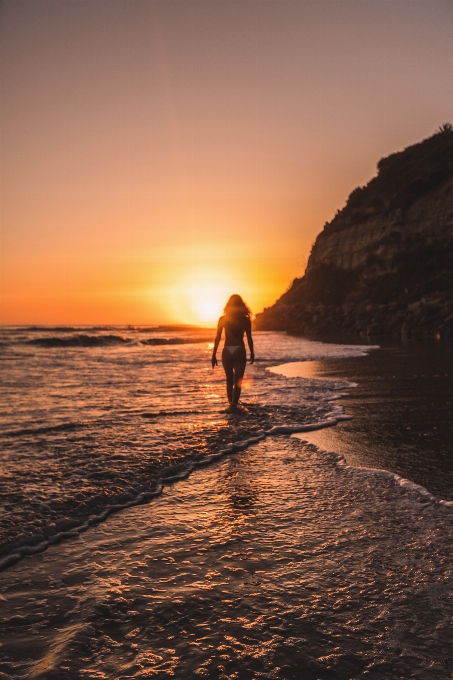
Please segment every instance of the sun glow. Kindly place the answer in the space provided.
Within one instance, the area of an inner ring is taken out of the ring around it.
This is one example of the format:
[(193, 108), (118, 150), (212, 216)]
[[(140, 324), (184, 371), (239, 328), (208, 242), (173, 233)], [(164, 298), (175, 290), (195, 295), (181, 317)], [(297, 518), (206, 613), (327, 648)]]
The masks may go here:
[(195, 305), (195, 310), (201, 322), (206, 323), (211, 325), (216, 321), (219, 316), (219, 304), (214, 301), (206, 299), (201, 301)]
[(229, 297), (234, 293), (238, 292), (246, 297), (247, 293), (247, 286), (241, 284), (239, 277), (225, 268), (203, 268), (192, 270), (180, 276), (178, 283), (174, 282), (171, 288), (167, 290), (167, 298), (172, 308), (174, 318), (178, 318), (180, 322), (206, 326), (215, 326)]
[(193, 323), (211, 326), (215, 325), (222, 312), (228, 298), (231, 293), (231, 288), (224, 284), (218, 283), (209, 279), (203, 284), (201, 282), (187, 286), (183, 295), (183, 307), (187, 309)]

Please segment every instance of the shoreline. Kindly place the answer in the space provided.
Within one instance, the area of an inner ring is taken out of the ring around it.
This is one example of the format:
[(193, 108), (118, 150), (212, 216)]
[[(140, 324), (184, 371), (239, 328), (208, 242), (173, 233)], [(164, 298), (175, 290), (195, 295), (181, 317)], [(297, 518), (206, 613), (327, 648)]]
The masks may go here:
[[(392, 475), (377, 471), (356, 470), (342, 463), (341, 457), (288, 437), (268, 438), (198, 471), (191, 479), (169, 485), (158, 500), (111, 516), (82, 536), (18, 564), (2, 574), (2, 619), (4, 660), (0, 667), (8, 676), (68, 680), (78, 673), (90, 678), (199, 677), (255, 677), (296, 678), (302, 670), (306, 678), (388, 677), (388, 672), (436, 672), (435, 678), (448, 678), (449, 646), (438, 642), (447, 637), (452, 605), (445, 601), (441, 622), (438, 618), (437, 591), (447, 586), (451, 564), (448, 537), (453, 535), (453, 512), (410, 487), (393, 484)], [(436, 635), (426, 634), (428, 624), (436, 621)], [(26, 654), (23, 650), (24, 635), (28, 638)], [(430, 551), (423, 549), (430, 536)], [(414, 554), (414, 540), (420, 548)]]
[[(384, 471), (423, 489), (439, 503), (453, 501), (453, 464), (450, 472), (452, 483), (448, 494), (443, 494), (415, 474), (413, 465), (401, 465), (401, 460), (394, 464), (387, 454), (388, 465), (379, 459), (382, 447), (375, 451), (371, 445), (363, 441), (364, 428), (375, 431), (381, 428), (388, 413), (380, 414), (372, 423), (372, 411), (368, 410), (366, 420), (359, 411), (367, 408), (367, 402), (374, 401), (376, 396), (366, 379), (373, 370), (373, 355), (387, 358), (394, 353), (401, 353), (402, 346), (398, 343), (389, 343), (386, 347), (376, 348), (366, 355), (346, 358), (296, 362), (271, 367), (269, 371), (289, 377), (335, 380), (349, 383), (353, 389), (347, 392), (342, 391), (338, 396), (342, 403), (335, 416), (325, 421), (299, 424), (278, 425), (265, 430), (255, 432), (248, 439), (230, 443), (229, 445), (207, 455), (200, 456), (184, 465), (162, 470), (157, 479), (153, 489), (139, 493), (135, 498), (129, 498), (123, 503), (115, 503), (104, 508), (100, 514), (93, 514), (80, 524), (59, 532), (37, 543), (25, 544), (14, 549), (0, 559), (0, 572), (14, 565), (25, 557), (41, 553), (51, 546), (79, 535), (108, 518), (111, 514), (151, 501), (160, 496), (165, 486), (186, 478), (198, 467), (209, 465), (226, 455), (242, 450), (270, 436), (281, 434), (307, 433), (299, 438), (324, 450), (333, 451), (343, 457), (346, 464), (352, 467)], [(402, 401), (403, 397), (400, 392), (393, 401)], [(350, 382), (353, 375), (360, 382)], [(370, 370), (366, 371), (366, 365), (372, 363)], [(427, 448), (420, 445), (421, 454)], [(439, 476), (438, 470), (434, 470), (435, 476)], [(346, 407), (348, 414), (343, 414)], [(415, 346), (420, 348), (420, 342)]]
[[(388, 470), (426, 488), (436, 497), (442, 500), (453, 500), (453, 458), (452, 454), (453, 430), (453, 343), (449, 340), (432, 340), (401, 342), (386, 341), (379, 349), (374, 349), (364, 356), (299, 363), (297, 371), (301, 378), (326, 379), (354, 382), (355, 386), (342, 395), (341, 402), (345, 412), (351, 415), (350, 421), (328, 431), (307, 436), (306, 440), (322, 448), (337, 451), (353, 466)], [(336, 336), (330, 341), (338, 341)]]
[[(342, 680), (390, 677), (433, 677), (449, 680), (452, 609), (450, 544), (453, 539), (453, 501), (437, 497), (411, 477), (382, 467), (388, 436), (369, 449), (362, 427), (372, 434), (382, 430), (383, 417), (395, 416), (403, 428), (401, 413), (409, 383), (412, 415), (419, 422), (428, 393), (419, 393), (420, 379), (425, 387), (433, 382), (440, 400), (451, 379), (440, 382), (428, 371), (445, 363), (445, 354), (434, 354), (428, 346), (382, 348), (365, 356), (288, 364), (301, 369), (309, 379), (324, 378), (356, 387), (331, 394), (340, 398), (326, 420), (296, 425), (284, 424), (263, 429), (183, 468), (168, 469), (161, 477), (152, 502), (149, 496), (104, 511), (98, 521), (85, 522), (82, 533), (70, 532), (59, 545), (46, 546), (0, 573), (2, 658), (0, 676), (71, 680), (76, 676), (106, 680), (175, 676), (182, 679), (267, 678), (286, 680)], [(322, 438), (328, 444), (336, 441), (352, 447), (359, 464), (335, 445), (320, 446)], [(413, 378), (414, 366), (423, 365), (424, 375)], [(389, 366), (400, 366), (401, 372), (389, 373)], [(437, 440), (426, 437), (428, 448)], [(382, 466), (365, 464), (378, 459)], [(370, 403), (376, 408), (370, 420)]]

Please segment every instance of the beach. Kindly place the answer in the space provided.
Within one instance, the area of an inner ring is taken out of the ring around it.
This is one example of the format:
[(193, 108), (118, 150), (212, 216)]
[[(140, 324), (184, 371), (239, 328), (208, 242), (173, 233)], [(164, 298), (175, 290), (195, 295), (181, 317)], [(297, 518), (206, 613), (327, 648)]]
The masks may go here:
[(260, 333), (257, 362), (248, 368), (244, 382), (244, 407), (240, 418), (231, 418), (224, 412), (227, 405), (223, 369), (211, 369), (213, 330), (170, 327), (15, 327), (1, 329), (2, 389), (0, 399), (0, 432), (3, 442), (0, 462), (2, 471), (2, 510), (0, 514), (0, 568), (59, 539), (63, 535), (104, 519), (110, 512), (153, 497), (163, 475), (182, 474), (236, 442), (245, 441), (277, 426), (315, 425), (326, 420), (334, 423), (344, 412), (335, 399), (349, 383), (344, 381), (289, 380), (267, 369), (280, 363), (364, 354), (370, 349), (364, 346), (314, 342), (274, 333)]
[[(364, 465), (363, 456), (379, 456), (359, 434), (364, 422), (357, 409), (380, 395), (364, 381), (353, 386), (361, 372), (375, 375), (374, 358), (387, 351), (363, 346), (318, 343), (271, 334), (256, 335), (265, 360), (250, 372), (249, 393), (255, 395), (242, 418), (219, 416), (222, 375), (213, 373), (217, 382), (200, 390), (212, 409), (208, 427), (224, 434), (202, 454), (179, 457), (173, 467), (155, 457), (154, 498), (144, 498), (125, 510), (105, 503), (106, 516), (54, 545), (35, 542), (43, 551), (33, 555), (22, 554), (1, 573), (0, 678), (265, 678), (451, 678), (452, 573), (450, 547), (453, 536), (453, 508), (449, 499), (384, 465)], [(333, 435), (349, 446), (356, 436), (355, 459), (314, 439)], [(303, 363), (307, 377), (284, 377), (285, 365)], [(369, 431), (383, 431), (382, 410), (375, 420), (369, 415)], [(200, 370), (209, 347), (192, 345), (189, 352), (200, 351)], [(426, 467), (438, 477), (441, 457)], [(388, 350), (401, 363), (400, 347)], [(401, 400), (394, 392), (390, 414)], [(142, 366), (145, 362), (141, 346), (137, 351)], [(203, 410), (201, 398), (192, 410)], [(360, 396), (356, 409), (352, 403), (357, 392)], [(115, 464), (127, 470), (124, 458)], [(126, 363), (124, 352), (114, 359)], [(140, 460), (130, 448), (132, 462)]]
[(1, 0), (0, 463), (0, 680), (453, 680), (453, 238), (452, 1), (242, 0)]
[(331, 379), (354, 382), (357, 387), (348, 390), (341, 400), (342, 407), (352, 418), (336, 427), (311, 433), (308, 440), (322, 447), (344, 454), (350, 464), (365, 467), (388, 469), (425, 487), (438, 498), (453, 500), (453, 347), (450, 340), (427, 339), (408, 342), (379, 338), (380, 350), (370, 352), (367, 356), (291, 363), (284, 370), (308, 379)]
[(228, 458), (167, 489), (158, 501), (120, 513), (80, 537), (24, 561), (2, 575), (2, 633), (4, 656), (1, 677), (90, 678), (206, 677), (211, 678), (451, 678), (451, 556), (449, 544), (453, 535), (453, 509), (427, 501), (416, 490), (399, 486), (386, 474), (359, 472), (338, 465), (336, 458), (295, 440), (283, 438), (264, 442)]

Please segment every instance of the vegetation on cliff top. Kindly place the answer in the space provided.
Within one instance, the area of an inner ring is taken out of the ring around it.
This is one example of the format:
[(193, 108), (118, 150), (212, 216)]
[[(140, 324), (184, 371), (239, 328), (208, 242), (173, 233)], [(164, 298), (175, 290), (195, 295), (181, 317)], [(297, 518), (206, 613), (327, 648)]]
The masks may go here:
[(453, 125), (446, 123), (432, 137), (382, 159), (377, 163), (378, 173), (366, 186), (356, 188), (350, 195), (345, 206), (324, 228), (326, 234), (340, 231), (346, 227), (364, 220), (372, 214), (387, 214), (396, 210), (407, 210), (414, 201), (441, 184), (453, 173)]

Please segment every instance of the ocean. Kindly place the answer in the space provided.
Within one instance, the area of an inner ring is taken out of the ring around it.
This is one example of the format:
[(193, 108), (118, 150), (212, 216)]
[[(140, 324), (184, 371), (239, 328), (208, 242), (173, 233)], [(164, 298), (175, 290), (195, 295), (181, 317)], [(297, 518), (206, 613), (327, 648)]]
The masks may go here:
[[(182, 327), (10, 327), (2, 329), (1, 502), (0, 677), (85, 678), (358, 678), (452, 678), (453, 668), (451, 648), (453, 502), (434, 485), (421, 486), (400, 464), (375, 453), (366, 466), (357, 451), (373, 448), (373, 439), (356, 443), (356, 458), (312, 439), (318, 432), (342, 434), (357, 420), (367, 432), (366, 418), (350, 419), (352, 409), (344, 408), (363, 386), (334, 367), (365, 363), (384, 352), (371, 345), (320, 342), (273, 333), (255, 333), (257, 362), (247, 367), (240, 415), (227, 415), (223, 369), (209, 366), (214, 332)], [(289, 375), (285, 364), (318, 367), (318, 371)], [(320, 376), (319, 366), (330, 366), (331, 372)]]

